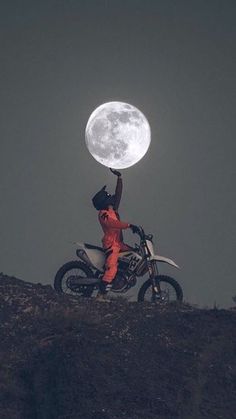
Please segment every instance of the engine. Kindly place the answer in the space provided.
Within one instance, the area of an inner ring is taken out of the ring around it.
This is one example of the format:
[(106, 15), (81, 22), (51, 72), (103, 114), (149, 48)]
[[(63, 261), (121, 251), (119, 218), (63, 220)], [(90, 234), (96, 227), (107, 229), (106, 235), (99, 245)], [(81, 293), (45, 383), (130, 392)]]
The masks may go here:
[(135, 286), (136, 282), (136, 278), (134, 274), (129, 270), (129, 260), (119, 260), (118, 269), (116, 276), (112, 283), (112, 291), (117, 292), (123, 292), (127, 291), (131, 287)]

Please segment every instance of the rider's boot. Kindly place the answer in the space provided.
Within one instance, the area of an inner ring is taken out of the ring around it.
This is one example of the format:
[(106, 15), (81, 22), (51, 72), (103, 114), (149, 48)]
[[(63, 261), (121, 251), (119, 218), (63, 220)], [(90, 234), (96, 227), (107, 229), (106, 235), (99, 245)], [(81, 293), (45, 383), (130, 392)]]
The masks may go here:
[(108, 301), (108, 294), (112, 287), (112, 284), (104, 281), (102, 281), (100, 285), (98, 293), (96, 297), (96, 300), (101, 301)]

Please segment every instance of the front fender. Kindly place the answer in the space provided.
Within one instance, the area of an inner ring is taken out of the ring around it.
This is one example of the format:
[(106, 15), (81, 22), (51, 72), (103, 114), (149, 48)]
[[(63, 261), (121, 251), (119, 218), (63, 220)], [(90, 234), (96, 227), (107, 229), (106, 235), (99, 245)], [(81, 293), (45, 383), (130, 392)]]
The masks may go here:
[(172, 260), (166, 257), (158, 255), (154, 255), (150, 257), (150, 260), (154, 260), (158, 262), (163, 262), (175, 267), (176, 268), (180, 269), (180, 267)]

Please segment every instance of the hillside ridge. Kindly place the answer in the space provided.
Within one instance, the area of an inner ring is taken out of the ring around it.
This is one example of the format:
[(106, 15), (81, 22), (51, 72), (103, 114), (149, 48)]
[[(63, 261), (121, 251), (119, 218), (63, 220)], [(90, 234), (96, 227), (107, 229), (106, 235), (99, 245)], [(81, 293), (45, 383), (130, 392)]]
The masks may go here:
[(131, 303), (119, 298), (106, 303), (101, 303), (91, 299), (79, 298), (57, 294), (50, 285), (35, 284), (2, 274), (0, 274), (0, 331), (1, 335), (0, 352), (0, 419), (7, 419), (151, 419), (189, 419), (216, 418), (231, 419), (236, 418), (236, 310), (212, 309), (201, 309), (185, 304), (176, 304), (159, 306), (149, 303)]

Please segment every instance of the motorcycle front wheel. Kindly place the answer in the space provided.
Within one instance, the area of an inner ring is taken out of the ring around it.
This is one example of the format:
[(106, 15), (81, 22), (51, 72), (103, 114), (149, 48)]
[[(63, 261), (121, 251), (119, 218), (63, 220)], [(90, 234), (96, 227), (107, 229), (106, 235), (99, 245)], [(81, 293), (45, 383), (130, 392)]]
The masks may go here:
[(156, 303), (165, 303), (167, 304), (175, 301), (182, 302), (183, 298), (183, 293), (182, 289), (176, 280), (168, 276), (164, 275), (159, 275), (155, 278), (157, 283), (158, 281), (160, 289), (160, 293), (156, 293), (154, 292), (151, 280), (149, 279), (143, 284), (139, 291), (138, 296), (138, 302), (142, 302), (146, 301)]
[(77, 296), (91, 297), (94, 289), (94, 285), (79, 285), (81, 286), (76, 285), (76, 277), (84, 278), (89, 277), (93, 277), (93, 273), (91, 269), (86, 265), (82, 262), (78, 261), (71, 261), (63, 265), (58, 271), (55, 276), (54, 283), (54, 288), (57, 292)]

